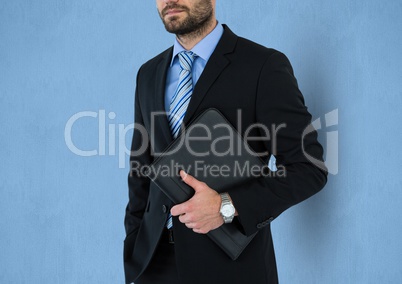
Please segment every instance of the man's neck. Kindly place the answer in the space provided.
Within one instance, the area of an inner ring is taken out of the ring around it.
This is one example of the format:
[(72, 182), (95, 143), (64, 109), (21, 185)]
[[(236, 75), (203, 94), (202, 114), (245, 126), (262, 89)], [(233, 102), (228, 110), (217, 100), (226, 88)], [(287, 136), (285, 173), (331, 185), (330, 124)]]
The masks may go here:
[(176, 35), (178, 41), (186, 50), (190, 50), (211, 32), (213, 31), (217, 24), (217, 20), (215, 18), (209, 22), (202, 28), (191, 33), (183, 35)]

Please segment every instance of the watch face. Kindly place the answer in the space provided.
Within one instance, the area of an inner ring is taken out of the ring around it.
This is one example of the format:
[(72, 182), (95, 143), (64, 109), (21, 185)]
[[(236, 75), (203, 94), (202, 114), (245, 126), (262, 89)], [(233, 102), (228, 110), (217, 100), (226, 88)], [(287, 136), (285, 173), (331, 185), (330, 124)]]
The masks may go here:
[(230, 216), (234, 215), (235, 211), (234, 207), (228, 204), (223, 206), (221, 211), (222, 215), (226, 217), (230, 217)]

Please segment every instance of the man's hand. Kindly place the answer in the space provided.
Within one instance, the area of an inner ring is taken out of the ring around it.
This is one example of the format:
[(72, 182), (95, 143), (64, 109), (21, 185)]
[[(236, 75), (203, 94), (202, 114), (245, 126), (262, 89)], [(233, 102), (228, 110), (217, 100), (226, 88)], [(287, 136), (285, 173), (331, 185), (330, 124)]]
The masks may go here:
[(224, 222), (220, 213), (221, 199), (220, 195), (216, 191), (212, 189), (205, 183), (198, 180), (197, 179), (181, 170), (180, 174), (183, 181), (195, 190), (195, 194), (192, 198), (185, 202), (172, 207), (171, 212), (172, 216), (179, 216), (179, 220), (196, 233), (205, 234), (221, 226)]

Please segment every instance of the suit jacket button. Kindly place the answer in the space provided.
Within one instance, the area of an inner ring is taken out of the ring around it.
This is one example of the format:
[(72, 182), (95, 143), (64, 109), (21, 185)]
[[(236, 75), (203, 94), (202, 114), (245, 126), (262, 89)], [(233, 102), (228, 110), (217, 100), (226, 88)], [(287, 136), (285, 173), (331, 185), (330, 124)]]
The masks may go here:
[(257, 223), (257, 228), (260, 229), (263, 227), (261, 223), (259, 223), (258, 225)]
[(271, 217), (268, 219), (270, 223), (271, 222), (274, 220), (274, 217)]
[(167, 206), (165, 205), (163, 205), (162, 208), (163, 213), (167, 213), (168, 209), (167, 211)]

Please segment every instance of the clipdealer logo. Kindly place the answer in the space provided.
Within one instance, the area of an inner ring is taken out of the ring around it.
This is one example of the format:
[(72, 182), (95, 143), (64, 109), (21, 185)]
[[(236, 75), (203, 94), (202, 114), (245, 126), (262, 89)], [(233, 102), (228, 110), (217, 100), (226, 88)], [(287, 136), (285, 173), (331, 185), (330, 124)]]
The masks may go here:
[[(126, 168), (126, 158), (131, 154), (137, 154), (131, 152), (126, 143), (127, 134), (131, 135), (133, 130), (137, 130), (144, 140), (148, 138), (148, 133), (144, 126), (136, 123), (127, 124), (117, 124), (112, 121), (116, 118), (116, 112), (111, 112), (107, 113), (103, 108), (97, 112), (93, 111), (81, 111), (71, 116), (66, 123), (64, 131), (64, 138), (67, 148), (73, 153), (78, 156), (84, 157), (99, 156), (118, 156), (118, 162), (119, 168)], [(338, 131), (326, 131), (326, 143), (325, 147), (326, 151), (325, 162), (317, 159), (309, 154), (304, 144), (306, 136), (316, 130), (320, 130), (323, 128), (329, 128), (338, 125), (338, 108), (325, 114), (323, 118), (318, 118), (305, 128), (301, 138), (303, 153), (307, 159), (321, 169), (326, 170), (331, 174), (336, 175), (338, 172)], [(84, 150), (74, 143), (73, 134), (73, 129), (76, 124), (80, 124), (84, 119), (97, 119), (98, 128), (97, 146), (89, 150)], [(281, 129), (287, 128), (285, 123), (278, 126), (272, 125), (270, 129), (260, 123), (251, 126), (244, 133), (251, 133), (252, 127), (262, 129), (263, 137), (258, 138), (264, 141), (271, 141), (272, 148), (271, 153), (276, 156), (277, 136)], [(276, 167), (275, 162), (275, 157), (271, 156), (269, 163), (269, 168), (273, 170)], [(148, 143), (143, 143), (144, 145), (135, 152), (145, 151), (147, 147)], [(248, 142), (257, 139), (257, 137), (244, 137)], [(238, 110), (238, 119), (241, 120), (241, 110)], [(161, 115), (159, 112), (153, 115)]]

